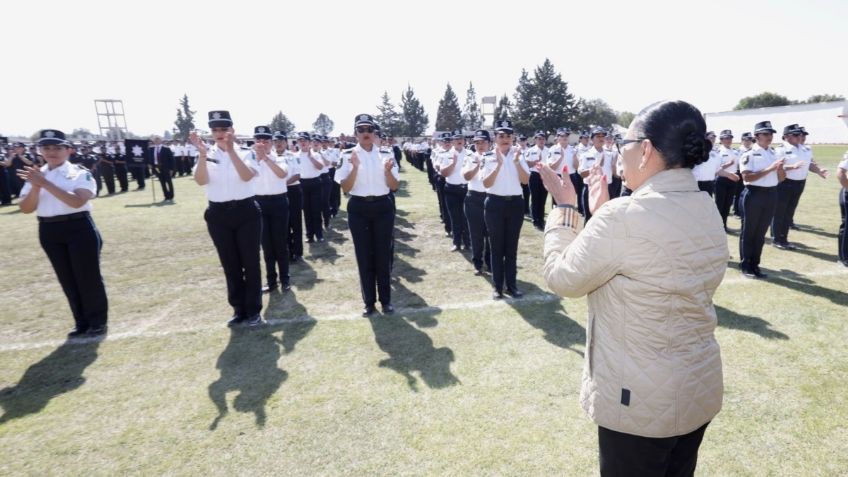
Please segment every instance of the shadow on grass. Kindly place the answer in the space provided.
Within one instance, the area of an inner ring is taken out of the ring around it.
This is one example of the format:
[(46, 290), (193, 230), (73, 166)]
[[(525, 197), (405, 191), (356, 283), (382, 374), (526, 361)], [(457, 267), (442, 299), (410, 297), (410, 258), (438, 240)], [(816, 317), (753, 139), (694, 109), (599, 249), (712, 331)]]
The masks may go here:
[(290, 263), (290, 267), (289, 271), (290, 275), (291, 285), (299, 290), (311, 290), (316, 284), (325, 281), (322, 279), (318, 278), (317, 273), (308, 260), (302, 258), (294, 262)]
[(69, 340), (38, 362), (29, 367), (16, 385), (0, 390), (0, 404), (5, 412), (0, 417), (0, 424), (31, 414), (39, 413), (53, 398), (76, 389), (83, 385), (85, 381), (83, 371), (96, 360), (100, 341), (84, 342)]
[(800, 232), (808, 233), (828, 238), (834, 239), (838, 239), (838, 234), (834, 233), (828, 232), (818, 227), (805, 225), (798, 225), (799, 231)]
[[(793, 242), (796, 248), (793, 252), (798, 253), (814, 258), (822, 260), (828, 262), (833, 263), (838, 261), (838, 256), (834, 254), (818, 251), (819, 250), (808, 246), (801, 243)], [(788, 251), (785, 253), (792, 253), (792, 251)]]
[(288, 354), (294, 351), (296, 344), (308, 335), (315, 326), (318, 321), (308, 316), (306, 308), (298, 301), (294, 290), (282, 293), (276, 292), (270, 294), (269, 301), (265, 317), (273, 331), (282, 330), (281, 341), (284, 354)]
[(534, 284), (518, 280), (518, 288), (528, 296), (550, 296), (550, 301), (534, 302), (524, 302), (520, 299), (511, 299), (506, 302), (530, 325), (544, 332), (544, 339), (555, 346), (575, 352), (582, 357), (584, 353), (574, 347), (578, 345), (584, 345), (586, 340), (586, 332), (584, 327), (569, 317), (566, 312), (559, 297), (543, 290)]
[(229, 412), (225, 395), (230, 392), (238, 392), (233, 401), (234, 410), (245, 413), (249, 412), (254, 414), (257, 428), (263, 428), (267, 418), (265, 407), (267, 401), (278, 389), (287, 378), (289, 373), (277, 367), (281, 353), (282, 340), (273, 335), (273, 327), (264, 326), (256, 329), (237, 328), (232, 330), (227, 346), (219, 357), (216, 366), (220, 371), (220, 378), (208, 386), (209, 397), (218, 410), (218, 415), (210, 425), (209, 430), (215, 430), (220, 422)]
[(785, 287), (791, 290), (806, 294), (812, 297), (825, 298), (837, 305), (848, 307), (848, 294), (842, 291), (823, 287), (818, 285), (812, 280), (792, 270), (783, 269), (779, 272), (770, 274), (767, 281), (771, 283)]
[(773, 339), (788, 340), (789, 336), (781, 332), (771, 328), (771, 323), (763, 319), (757, 317), (742, 315), (723, 307), (716, 305), (715, 307), (717, 315), (718, 326), (754, 333), (766, 339)]
[(123, 206), (126, 208), (140, 208), (163, 207), (176, 205), (176, 202), (165, 201), (154, 202), (147, 204), (127, 204)]

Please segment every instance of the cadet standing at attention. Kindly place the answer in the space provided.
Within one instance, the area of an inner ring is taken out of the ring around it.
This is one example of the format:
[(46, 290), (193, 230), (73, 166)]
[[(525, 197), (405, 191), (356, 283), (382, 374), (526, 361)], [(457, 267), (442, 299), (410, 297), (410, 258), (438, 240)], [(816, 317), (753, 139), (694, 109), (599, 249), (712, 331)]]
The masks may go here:
[(737, 153), (732, 147), (733, 135), (731, 130), (722, 130), (719, 137), (721, 144), (717, 153), (718, 153), (721, 163), (718, 177), (715, 183), (715, 201), (721, 217), (726, 232), (727, 230), (727, 221), (733, 201), (734, 195), (739, 178), (736, 173), (738, 169), (738, 158)]
[(289, 228), (289, 208), (286, 179), (288, 174), (288, 167), (285, 157), (278, 157), (271, 149), (272, 134), (269, 126), (257, 126), (254, 130), (254, 155), (259, 167), (259, 174), (255, 181), (255, 196), (262, 215), (262, 234), (261, 243), (265, 266), (267, 285), (262, 291), (269, 292), (277, 291), (278, 286), (277, 281), (278, 275), (283, 292), (290, 289), (289, 272), (288, 232)]
[(462, 171), (464, 177), (468, 182), (468, 188), (464, 206), (465, 215), (468, 223), (472, 255), (472, 262), (475, 268), (475, 275), (482, 275), (482, 268), (485, 261), (487, 268), (491, 272), (491, 258), (490, 243), (484, 217), (484, 204), (486, 196), (486, 189), (482, 182), (482, 176), (483, 166), (486, 160), (495, 160), (494, 153), (490, 151), (491, 139), (489, 132), (484, 129), (476, 130), (474, 140), (476, 152), (467, 156)]
[(457, 130), (452, 133), (451, 148), (440, 155), (438, 172), (444, 179), (444, 200), (450, 219), (453, 242), (452, 251), (460, 251), (464, 245), (467, 251), (470, 245), (468, 226), (464, 210), (465, 199), (467, 192), (467, 181), (464, 177), (462, 171), (467, 155), (472, 154), (464, 148), (465, 142), (462, 131)]

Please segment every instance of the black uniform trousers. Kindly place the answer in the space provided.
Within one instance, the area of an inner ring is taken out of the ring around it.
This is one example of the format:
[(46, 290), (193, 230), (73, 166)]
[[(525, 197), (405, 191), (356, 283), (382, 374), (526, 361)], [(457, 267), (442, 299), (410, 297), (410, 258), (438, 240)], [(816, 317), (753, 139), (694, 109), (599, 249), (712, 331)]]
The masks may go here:
[(335, 217), (340, 209), (341, 193), (340, 185), (335, 182), (335, 178), (336, 168), (330, 168), (329, 172), (330, 180), (330, 216)]
[(531, 171), (529, 181), (529, 185), (531, 197), (531, 201), (530, 206), (533, 225), (537, 227), (544, 227), (545, 219), (545, 206), (548, 194), (538, 172)]
[(584, 224), (588, 222), (592, 215), (590, 211), (589, 200), (589, 187), (584, 185), (581, 189), (578, 202), (579, 207), (582, 211), (584, 216)]
[(289, 223), (288, 239), (290, 258), (303, 257), (303, 197), (302, 186), (299, 184), (288, 186), (289, 216)]
[(323, 186), (321, 176), (308, 179), (301, 179), (301, 183), (303, 196), (303, 212), (307, 237), (311, 242), (317, 238), (323, 238), (322, 215), (323, 208), (321, 200)]
[(743, 216), (740, 237), (740, 267), (744, 270), (749, 270), (753, 267), (759, 266), (766, 233), (773, 217), (777, 199), (777, 187), (763, 187), (747, 185), (742, 194), (742, 208)]
[(115, 163), (115, 172), (120, 188), (121, 192), (128, 192), (128, 173), (126, 163)]
[(741, 173), (737, 172), (737, 176), (739, 179), (736, 183), (736, 187), (734, 193), (733, 212), (735, 216), (742, 217), (741, 197), (745, 187), (744, 184)]
[(5, 205), (10, 205), (12, 201), (11, 192), (11, 187), (9, 177), (9, 172), (7, 168), (3, 166), (0, 166), (0, 204)]
[(253, 197), (240, 200), (225, 202), (210, 202), (204, 215), (209, 233), (216, 248), (225, 274), (228, 292), (228, 301), (237, 317), (248, 318), (260, 313), (262, 307), (261, 290), (261, 276), (259, 254), (261, 235), (261, 215), (259, 207)]
[(390, 277), (393, 248), (392, 240), (395, 216), (395, 206), (389, 195), (367, 197), (351, 196), (347, 204), (348, 222), (354, 246), (359, 275), (362, 299), (366, 306), (373, 306), (378, 299), (383, 306), (391, 303)]
[(161, 185), (164, 197), (167, 200), (172, 200), (174, 197), (174, 191), (172, 179), (172, 171), (169, 169), (157, 168), (156, 174), (157, 174), (159, 181)]
[(115, 193), (115, 164), (111, 162), (103, 160), (98, 167), (101, 171), (102, 178), (104, 183), (107, 190), (110, 195)]
[(841, 214), (841, 222), (838, 235), (838, 253), (839, 259), (843, 264), (848, 265), (848, 189), (842, 188), (839, 193), (839, 202)]
[(731, 207), (733, 203), (737, 183), (725, 177), (720, 177), (716, 180), (715, 187), (715, 201), (723, 223), (725, 228), (727, 227), (727, 219), (730, 213)]
[(524, 204), (524, 214), (530, 216), (531, 212), (530, 205), (530, 201), (531, 195), (530, 188), (528, 184), (521, 184)]
[(131, 174), (136, 181), (138, 185), (138, 189), (145, 189), (145, 178), (147, 170), (146, 166), (130, 166), (129, 168)]
[[(584, 181), (582, 177), (577, 171), (573, 173), (569, 174), (573, 186), (574, 186), (577, 197), (580, 198), (582, 197), (582, 193), (585, 187)], [(585, 213), (582, 200), (578, 200), (578, 211), (581, 215)]]
[(433, 190), (436, 190), (436, 180), (438, 175), (435, 170), (432, 163), (432, 159), (428, 156), (427, 156), (424, 161), (426, 168), (428, 176), (428, 180)]
[(465, 198), (464, 205), (464, 210), (468, 225), (472, 255), (472, 262), (476, 270), (480, 272), (484, 263), (490, 271), (491, 269), (491, 257), (490, 242), (485, 222), (484, 213), (484, 204), (486, 196), (486, 192), (473, 191), (469, 190)]
[(502, 196), (487, 194), (484, 204), (484, 214), (486, 227), (489, 234), (491, 250), (491, 264), (494, 289), (500, 292), (504, 292), (504, 286), (511, 291), (517, 290), (517, 255), (520, 232), (523, 224), (523, 195)]
[(278, 271), (280, 282), (284, 285), (289, 285), (289, 259), (290, 259), (288, 238), (289, 226), (289, 204), (287, 192), (282, 194), (267, 196), (257, 195), (256, 200), (260, 208), (262, 217), (262, 232), (261, 245), (265, 264), (266, 278), (269, 288), (277, 285)]
[(685, 435), (663, 438), (651, 438), (614, 431), (603, 427), (598, 427), (600, 471), (601, 477), (689, 477), (694, 475), (697, 462), (698, 451), (707, 427), (709, 423)]
[(68, 300), (77, 329), (83, 331), (107, 324), (108, 304), (104, 283), (100, 271), (100, 252), (103, 244), (100, 235), (89, 213), (84, 212), (63, 216), (39, 219), (39, 237), (41, 245), (48, 257), (65, 294)]
[(438, 174), (435, 178), (435, 187), (439, 208), (440, 218), (443, 222), (446, 233), (452, 233), (452, 230), (450, 216), (445, 199), (445, 178)]
[(612, 178), (612, 182), (608, 185), (609, 197), (612, 198), (620, 197), (623, 185), (622, 178), (613, 176)]
[(320, 174), (321, 182), (321, 212), (324, 226), (328, 228), (331, 216), (331, 204), (330, 200), (333, 181), (329, 173)]
[(788, 243), (788, 235), (790, 226), (805, 186), (806, 180), (798, 180), (786, 179), (777, 185), (777, 200), (774, 215), (771, 226), (771, 237), (775, 243), (784, 244)]
[(712, 198), (715, 190), (715, 180), (709, 181), (697, 181), (698, 187), (700, 191), (707, 192)]
[(467, 192), (467, 185), (454, 185), (445, 183), (444, 196), (445, 194), (445, 205), (448, 211), (450, 218), (452, 236), (454, 245), (458, 247), (462, 246), (469, 247), (470, 243), (468, 228), (464, 208), (465, 199)]

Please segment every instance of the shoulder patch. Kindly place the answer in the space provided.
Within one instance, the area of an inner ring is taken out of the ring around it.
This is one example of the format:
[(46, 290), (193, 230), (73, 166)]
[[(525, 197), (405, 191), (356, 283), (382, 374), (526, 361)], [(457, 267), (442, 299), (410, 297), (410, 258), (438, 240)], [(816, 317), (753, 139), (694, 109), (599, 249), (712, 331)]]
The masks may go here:
[(745, 155), (742, 160), (742, 164), (745, 165), (747, 165), (750, 159), (748, 155)]

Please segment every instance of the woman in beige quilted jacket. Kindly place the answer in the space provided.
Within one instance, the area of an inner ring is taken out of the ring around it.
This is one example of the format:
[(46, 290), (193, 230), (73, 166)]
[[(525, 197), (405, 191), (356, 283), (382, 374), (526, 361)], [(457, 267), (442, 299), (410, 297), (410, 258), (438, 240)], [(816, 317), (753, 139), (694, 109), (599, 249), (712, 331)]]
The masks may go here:
[(542, 167), (543, 181), (559, 205), (548, 217), (545, 233), (544, 274), (548, 286), (559, 295), (573, 298), (588, 295), (587, 339), (581, 401), (583, 408), (599, 427), (600, 475), (671, 476), (694, 474), (697, 452), (707, 426), (721, 408), (723, 390), (720, 351), (714, 336), (716, 316), (712, 298), (723, 277), (729, 256), (726, 236), (715, 204), (706, 193), (700, 192), (692, 174), (692, 167), (707, 160), (710, 151), (704, 118), (696, 107), (681, 101), (666, 101), (649, 106), (634, 119), (624, 139), (617, 141), (626, 186), (634, 191), (631, 196), (610, 200), (602, 170), (595, 169), (589, 179), (592, 220), (582, 229), (576, 206), (576, 194), (570, 180), (563, 180), (548, 168)]

